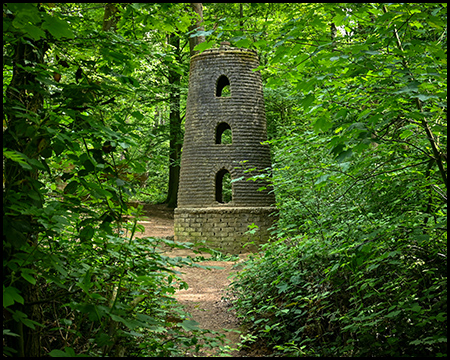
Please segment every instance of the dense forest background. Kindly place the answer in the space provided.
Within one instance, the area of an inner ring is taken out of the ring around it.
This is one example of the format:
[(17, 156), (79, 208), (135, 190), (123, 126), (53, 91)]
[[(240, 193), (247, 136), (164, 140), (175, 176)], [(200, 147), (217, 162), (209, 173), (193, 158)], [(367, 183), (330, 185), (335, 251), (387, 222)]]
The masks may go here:
[(135, 239), (136, 221), (120, 222), (139, 214), (140, 209), (129, 205), (131, 200), (175, 205), (191, 54), (229, 42), (231, 46), (257, 49), (264, 86), (268, 134), (273, 163), (271, 175), (280, 216), (271, 241), (249, 260), (232, 284), (235, 308), (248, 330), (247, 342), (263, 341), (281, 354), (299, 356), (446, 356), (447, 348), (447, 7), (446, 3), (379, 4), (291, 3), (189, 3), (134, 4), (8, 3), (3, 5), (3, 350), (5, 355), (173, 356), (208, 345), (205, 333), (189, 320), (171, 322), (171, 314), (184, 314), (171, 295), (186, 284), (179, 281), (172, 267), (194, 265), (190, 259), (169, 259), (156, 250), (162, 239)]

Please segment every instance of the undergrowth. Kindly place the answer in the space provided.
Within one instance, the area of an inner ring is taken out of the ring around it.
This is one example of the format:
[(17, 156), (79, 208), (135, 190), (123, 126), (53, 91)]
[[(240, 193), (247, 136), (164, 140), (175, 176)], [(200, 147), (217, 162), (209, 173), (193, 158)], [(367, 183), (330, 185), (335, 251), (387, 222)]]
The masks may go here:
[[(21, 258), (15, 257), (4, 265), (11, 271), (10, 286), (4, 289), (4, 305), (7, 309), (3, 325), (5, 355), (15, 355), (9, 341), (18, 336), (16, 332), (9, 330), (13, 319), (18, 319), (24, 313), (17, 309), (17, 305), (38, 306), (41, 313), (42, 323), (34, 322), (23, 315), (21, 320), (25, 327), (42, 328), (41, 347), (42, 354), (56, 357), (63, 356), (183, 356), (199, 354), (205, 349), (213, 350), (217, 355), (224, 355), (231, 351), (224, 334), (200, 328), (198, 323), (178, 304), (174, 296), (175, 292), (189, 287), (179, 276), (180, 268), (188, 266), (207, 268), (191, 258), (164, 256), (162, 246), (191, 249), (194, 244), (186, 243), (176, 243), (170, 240), (147, 237), (134, 239), (134, 234), (140, 226), (129, 222), (123, 226), (128, 229), (118, 234), (99, 231), (84, 238), (73, 238), (70, 225), (55, 238), (41, 237), (41, 250), (29, 249), (28, 254)], [(40, 297), (34, 304), (28, 304), (21, 295), (16, 284), (25, 280), (33, 284)], [(30, 264), (34, 264), (32, 269), (25, 268)], [(15, 275), (21, 274), (22, 281)]]
[(260, 253), (250, 258), (233, 281), (231, 288), (235, 296), (234, 306), (244, 326), (254, 335), (253, 341), (262, 340), (283, 355), (303, 356), (446, 356), (447, 336), (447, 275), (446, 257), (441, 251), (447, 245), (439, 241), (414, 242), (406, 237), (393, 240), (386, 239), (366, 242), (325, 241), (298, 235), (290, 239), (285, 238), (263, 245)]

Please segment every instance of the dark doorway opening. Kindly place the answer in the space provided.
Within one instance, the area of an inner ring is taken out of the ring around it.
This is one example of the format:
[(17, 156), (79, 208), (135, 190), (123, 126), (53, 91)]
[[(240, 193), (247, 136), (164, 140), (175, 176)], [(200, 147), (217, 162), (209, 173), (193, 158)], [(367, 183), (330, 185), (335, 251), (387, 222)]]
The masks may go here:
[(216, 90), (216, 96), (219, 97), (224, 97), (231, 96), (231, 94), (230, 83), (228, 79), (225, 75), (221, 75), (217, 81)]
[(230, 125), (225, 122), (221, 122), (223, 123), (219, 123), (216, 129), (216, 133), (215, 142), (217, 144), (231, 144), (232, 142), (232, 133)]
[(216, 175), (216, 201), (220, 203), (228, 203), (232, 201), (232, 190), (231, 175), (228, 170), (222, 168)]

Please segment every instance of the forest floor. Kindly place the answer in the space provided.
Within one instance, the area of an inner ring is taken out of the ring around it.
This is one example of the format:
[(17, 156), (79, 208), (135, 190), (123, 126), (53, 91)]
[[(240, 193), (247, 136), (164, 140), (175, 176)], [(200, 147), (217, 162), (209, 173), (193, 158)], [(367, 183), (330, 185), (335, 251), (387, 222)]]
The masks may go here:
[[(249, 254), (239, 254), (239, 261), (202, 261), (200, 265), (219, 266), (223, 269), (204, 269), (196, 267), (185, 267), (181, 269), (181, 277), (190, 287), (186, 290), (179, 290), (175, 295), (179, 303), (185, 307), (186, 311), (192, 315), (192, 319), (199, 323), (199, 327), (225, 334), (231, 348), (237, 348), (240, 341), (240, 334), (235, 331), (226, 331), (222, 329), (241, 331), (239, 321), (231, 309), (231, 303), (227, 298), (226, 289), (231, 282), (230, 276), (238, 270), (232, 268), (237, 262), (245, 259)], [(149, 236), (163, 238), (173, 238), (174, 232), (173, 210), (169, 209), (164, 205), (145, 205), (143, 220), (138, 223), (145, 227), (145, 232), (136, 233), (137, 237)], [(251, 348), (232, 351), (229, 355), (239, 357), (270, 356), (270, 352), (260, 344)], [(185, 249), (168, 249), (166, 256), (194, 257), (201, 255), (206, 259), (212, 255), (206, 253), (197, 254)], [(208, 352), (203, 352), (203, 356), (212, 355)]]

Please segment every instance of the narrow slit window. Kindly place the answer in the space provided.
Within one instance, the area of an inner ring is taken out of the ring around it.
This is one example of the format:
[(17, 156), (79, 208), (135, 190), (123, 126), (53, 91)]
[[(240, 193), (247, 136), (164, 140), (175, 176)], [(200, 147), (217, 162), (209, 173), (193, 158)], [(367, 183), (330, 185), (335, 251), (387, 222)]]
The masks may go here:
[(228, 203), (232, 201), (232, 191), (231, 174), (225, 169), (221, 169), (216, 175), (216, 201), (220, 203)]
[(216, 96), (219, 97), (227, 97), (231, 96), (231, 92), (229, 79), (224, 75), (221, 75), (217, 81), (216, 90)]
[(223, 123), (219, 123), (216, 129), (216, 133), (215, 142), (217, 144), (231, 144), (232, 142), (232, 133), (231, 128), (229, 124), (225, 122), (221, 122)]

